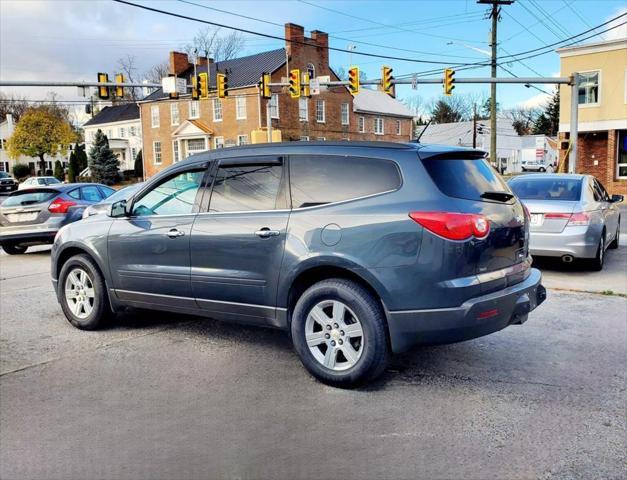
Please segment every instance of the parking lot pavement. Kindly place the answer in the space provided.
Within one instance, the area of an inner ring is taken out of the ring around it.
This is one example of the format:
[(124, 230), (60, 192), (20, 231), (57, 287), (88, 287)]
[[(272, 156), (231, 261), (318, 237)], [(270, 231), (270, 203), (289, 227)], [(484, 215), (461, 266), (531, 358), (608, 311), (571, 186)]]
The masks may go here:
[(369, 387), (352, 391), (330, 388), (315, 381), (302, 369), (284, 333), (177, 315), (128, 313), (108, 330), (93, 332), (76, 331), (66, 322), (54, 298), (48, 275), (48, 252), (0, 258), (0, 479), (177, 478), (620, 478), (624, 476), (627, 430), (624, 407), (627, 399), (625, 298), (555, 291), (523, 326), (513, 326), (496, 334), (460, 344), (423, 348), (395, 358), (382, 379)]

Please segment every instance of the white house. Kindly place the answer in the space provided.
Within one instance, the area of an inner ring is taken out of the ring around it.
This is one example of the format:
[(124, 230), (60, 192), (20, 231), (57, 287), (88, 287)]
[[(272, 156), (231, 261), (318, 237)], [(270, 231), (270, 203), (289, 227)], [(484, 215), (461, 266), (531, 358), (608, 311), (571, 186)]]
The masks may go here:
[[(0, 171), (12, 172), (13, 166), (18, 163), (30, 166), (31, 173), (35, 174), (39, 168), (39, 158), (22, 155), (15, 159), (10, 158), (7, 151), (7, 144), (8, 140), (12, 135), (15, 129), (16, 124), (11, 114), (7, 114), (5, 120), (0, 123)], [(54, 158), (48, 155), (44, 156), (46, 163), (46, 170), (53, 170), (55, 161), (59, 159), (66, 168), (68, 160), (68, 155), (57, 154)], [(42, 175), (46, 173), (43, 171)]]
[[(542, 158), (549, 164), (555, 164), (557, 160), (557, 146), (555, 140), (543, 135), (537, 135), (519, 136), (513, 126), (511, 120), (500, 117), (497, 121), (497, 156), (500, 167), (507, 173), (516, 173), (522, 171), (521, 164), (522, 160), (534, 160)], [(473, 121), (468, 121), (451, 123), (431, 124), (425, 130), (424, 126), (418, 127), (417, 135), (422, 143), (439, 144), (455, 146), (473, 147)], [(476, 148), (487, 151), (490, 149), (490, 120), (476, 120)]]
[(106, 106), (96, 115), (82, 126), (84, 133), (86, 153), (89, 153), (98, 129), (102, 130), (109, 140), (109, 146), (118, 157), (121, 171), (133, 169), (136, 155), (142, 148), (142, 135), (139, 109), (136, 103), (128, 103), (123, 105)]

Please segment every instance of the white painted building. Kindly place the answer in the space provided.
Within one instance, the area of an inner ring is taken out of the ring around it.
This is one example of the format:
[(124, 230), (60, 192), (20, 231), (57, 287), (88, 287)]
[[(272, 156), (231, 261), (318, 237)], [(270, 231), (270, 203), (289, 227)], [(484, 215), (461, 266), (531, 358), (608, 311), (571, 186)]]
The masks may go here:
[[(13, 166), (18, 163), (22, 164), (29, 165), (31, 169), (31, 174), (35, 175), (40, 166), (38, 157), (31, 157), (22, 155), (15, 159), (9, 157), (7, 150), (7, 144), (8, 140), (13, 134), (16, 124), (11, 114), (7, 114), (6, 118), (0, 124), (0, 171), (12, 172)], [(69, 151), (66, 155), (62, 154), (58, 154), (54, 157), (47, 155), (44, 158), (46, 162), (46, 170), (53, 170), (56, 160), (60, 160), (65, 168), (67, 167)], [(45, 172), (41, 174), (45, 175)]]
[(139, 109), (137, 105), (133, 103), (121, 104), (123, 105), (106, 106), (96, 115), (82, 126), (84, 133), (86, 153), (90, 152), (97, 130), (100, 129), (108, 138), (110, 147), (117, 156), (120, 162), (119, 171), (133, 170), (136, 155), (142, 148), (142, 135)]
[[(557, 160), (557, 146), (555, 140), (543, 135), (535, 135), (519, 136), (513, 126), (511, 120), (500, 117), (497, 121), (497, 157), (505, 173), (517, 173), (522, 171), (522, 161), (539, 159), (540, 153), (547, 164), (555, 164)], [(422, 143), (469, 147), (473, 147), (473, 121), (468, 121), (451, 123), (433, 124), (429, 125), (421, 136), (424, 126), (418, 127), (417, 135)], [(490, 149), (490, 120), (477, 120), (476, 148), (487, 151)]]

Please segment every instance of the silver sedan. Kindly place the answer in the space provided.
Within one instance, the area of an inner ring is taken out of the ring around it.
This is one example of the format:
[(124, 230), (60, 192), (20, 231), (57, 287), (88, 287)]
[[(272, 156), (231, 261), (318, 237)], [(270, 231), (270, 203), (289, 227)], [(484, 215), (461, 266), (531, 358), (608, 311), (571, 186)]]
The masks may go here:
[(530, 214), (530, 251), (532, 255), (558, 257), (568, 264), (576, 258), (588, 259), (593, 269), (602, 270), (604, 261), (606, 248), (618, 248), (620, 229), (620, 212), (616, 204), (623, 201), (623, 195), (614, 195), (610, 197), (601, 183), (591, 175), (561, 174), (539, 174), (535, 175), (520, 175), (509, 180), (509, 185), (514, 192), (523, 202)]

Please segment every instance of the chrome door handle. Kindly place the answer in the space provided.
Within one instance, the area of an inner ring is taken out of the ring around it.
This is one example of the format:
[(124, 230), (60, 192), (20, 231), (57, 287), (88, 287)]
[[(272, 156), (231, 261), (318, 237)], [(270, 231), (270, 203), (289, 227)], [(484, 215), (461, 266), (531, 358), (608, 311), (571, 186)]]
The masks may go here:
[(280, 231), (276, 230), (272, 230), (267, 227), (265, 227), (258, 230), (254, 233), (259, 237), (263, 238), (267, 238), (280, 235)]
[(185, 235), (185, 232), (179, 230), (175, 228), (173, 228), (168, 231), (167, 236), (170, 238), (174, 238), (181, 237)]

